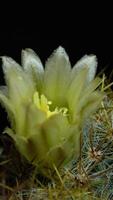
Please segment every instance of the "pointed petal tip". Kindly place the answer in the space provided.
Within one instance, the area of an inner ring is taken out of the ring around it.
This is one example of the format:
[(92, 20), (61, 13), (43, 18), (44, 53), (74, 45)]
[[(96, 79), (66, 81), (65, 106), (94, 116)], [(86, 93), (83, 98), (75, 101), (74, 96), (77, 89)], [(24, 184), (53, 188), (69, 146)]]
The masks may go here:
[(5, 56), (0, 57), (2, 58), (3, 68), (5, 70), (12, 67), (12, 66), (16, 64), (17, 65), (16, 61), (14, 61), (11, 57)]
[(29, 48), (24, 48), (26, 49), (22, 49), (22, 54), (35, 54), (36, 55), (35, 51), (33, 49)]
[(8, 63), (12, 62), (13, 60), (13, 59), (7, 56), (2, 56), (1, 58), (3, 63), (7, 62)]
[(35, 69), (36, 71), (37, 69), (37, 73), (40, 72), (38, 73), (43, 73), (44, 69), (43, 71), (43, 66), (39, 57), (35, 52), (35, 51), (30, 48), (25, 48), (27, 49), (22, 50), (21, 55), (21, 62), (24, 69), (28, 71), (33, 68), (32, 67), (32, 65)]
[[(87, 68), (88, 70), (88, 74), (87, 81), (89, 82), (94, 79), (96, 73), (97, 67), (98, 62), (97, 59), (96, 55), (92, 54), (88, 55), (87, 54), (83, 56), (74, 66), (72, 70), (72, 74), (76, 74), (77, 73), (83, 69), (83, 68)], [(72, 75), (73, 78), (74, 75)]]
[(5, 76), (7, 74), (9, 77), (9, 72), (15, 72), (13, 71), (18, 72), (16, 71), (21, 72), (21, 70), (22, 70), (20, 65), (14, 60), (10, 57), (6, 56), (2, 56), (2, 68)]
[(35, 59), (36, 60), (38, 56), (36, 54), (32, 49), (28, 48), (24, 49), (22, 49), (21, 53), (22, 61), (24, 62), (29, 60), (30, 58), (30, 61)]
[(89, 55), (90, 59), (95, 60), (97, 63), (97, 56), (93, 54), (91, 54)]
[(97, 59), (96, 55), (93, 54), (87, 55), (88, 54), (84, 55), (81, 59), (82, 60), (85, 62), (85, 61), (88, 62), (92, 62), (93, 64), (93, 62), (97, 63)]
[(60, 46), (56, 49), (59, 51), (64, 51), (64, 48), (61, 46)]
[(66, 54), (66, 53), (65, 49), (61, 46), (60, 46), (56, 49), (56, 53), (60, 54), (58, 55), (62, 54)]
[(32, 57), (36, 56), (35, 52), (31, 49), (29, 48), (25, 48), (27, 49), (22, 49), (21, 54), (22, 60), (28, 58), (28, 57)]
[(69, 58), (67, 53), (63, 47), (61, 46), (59, 46), (55, 51), (54, 49), (52, 56), (54, 55), (60, 58), (60, 57), (64, 57), (68, 62), (69, 60)]
[(76, 69), (80, 69), (86, 67), (89, 69), (96, 71), (97, 65), (98, 64), (96, 55), (90, 54), (92, 55), (86, 55), (88, 54), (84, 55), (75, 65), (74, 68)]

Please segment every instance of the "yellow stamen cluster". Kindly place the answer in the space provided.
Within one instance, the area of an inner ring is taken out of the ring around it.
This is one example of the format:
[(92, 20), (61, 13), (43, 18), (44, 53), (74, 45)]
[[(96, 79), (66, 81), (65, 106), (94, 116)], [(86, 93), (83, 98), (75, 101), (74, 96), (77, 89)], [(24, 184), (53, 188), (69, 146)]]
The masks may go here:
[(60, 108), (56, 107), (54, 111), (50, 111), (50, 109), (49, 105), (53, 104), (52, 103), (51, 101), (48, 101), (46, 97), (44, 97), (46, 96), (42, 94), (40, 97), (38, 92), (35, 92), (33, 96), (33, 101), (37, 108), (41, 110), (46, 113), (47, 117), (48, 118), (55, 114), (61, 113), (65, 116), (67, 116), (68, 109), (64, 107)]

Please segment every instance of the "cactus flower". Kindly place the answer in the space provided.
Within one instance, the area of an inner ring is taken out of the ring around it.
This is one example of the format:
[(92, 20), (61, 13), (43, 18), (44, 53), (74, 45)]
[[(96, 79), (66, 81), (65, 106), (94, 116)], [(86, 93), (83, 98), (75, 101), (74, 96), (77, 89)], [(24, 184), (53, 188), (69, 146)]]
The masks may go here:
[(96, 72), (97, 64), (96, 56), (92, 55), (86, 55), (71, 68), (71, 65), (68, 56), (63, 48), (59, 47), (47, 61), (44, 68), (39, 58), (34, 51), (30, 49), (26, 49), (22, 51), (22, 67), (11, 58), (4, 56), (2, 57), (3, 65), (3, 70), (6, 82), (6, 86), (2, 86), (0, 90), (0, 102), (5, 108), (8, 114), (8, 117), (11, 123), (11, 127), (4, 130), (9, 136), (13, 138), (16, 147), (23, 156), (34, 165), (38, 166), (42, 173), (45, 169), (52, 168), (54, 164), (57, 167), (65, 164), (71, 160), (75, 156), (79, 155), (80, 132), (84, 122), (87, 117), (98, 108), (103, 97), (103, 94), (96, 90), (101, 81), (99, 78), (94, 78)]

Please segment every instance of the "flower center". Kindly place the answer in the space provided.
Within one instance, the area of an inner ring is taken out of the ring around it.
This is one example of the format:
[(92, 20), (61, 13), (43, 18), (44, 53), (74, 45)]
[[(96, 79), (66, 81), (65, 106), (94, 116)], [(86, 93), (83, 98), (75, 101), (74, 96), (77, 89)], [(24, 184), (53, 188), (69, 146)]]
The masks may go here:
[(64, 115), (62, 116), (67, 116), (68, 109), (64, 107), (60, 108), (56, 107), (54, 111), (50, 111), (50, 106), (52, 103), (52, 102), (47, 100), (47, 98), (43, 94), (39, 96), (39, 93), (37, 92), (35, 92), (33, 96), (33, 102), (37, 108), (41, 110), (46, 113), (47, 117), (48, 118), (55, 114), (61, 113)]

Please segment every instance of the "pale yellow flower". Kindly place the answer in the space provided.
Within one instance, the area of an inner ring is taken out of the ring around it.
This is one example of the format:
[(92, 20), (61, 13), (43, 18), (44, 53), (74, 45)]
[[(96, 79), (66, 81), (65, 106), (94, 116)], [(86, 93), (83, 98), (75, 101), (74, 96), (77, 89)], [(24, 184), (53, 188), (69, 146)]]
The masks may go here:
[(94, 79), (97, 65), (96, 55), (84, 56), (71, 70), (71, 65), (68, 56), (63, 48), (59, 47), (46, 62), (44, 69), (40, 60), (33, 50), (27, 49), (22, 51), (22, 67), (9, 57), (3, 57), (3, 69), (7, 86), (4, 86), (0, 91), (0, 101), (6, 109), (12, 127), (5, 130), (13, 139), (17, 148), (24, 157), (35, 165), (39, 166), (39, 168), (43, 173), (45, 168), (52, 168), (54, 164), (57, 167), (66, 164), (71, 159), (79, 154), (79, 147), (80, 131), (84, 122), (87, 117), (98, 108), (103, 97), (103, 94), (95, 90), (99, 85), (101, 81), (99, 78)]

